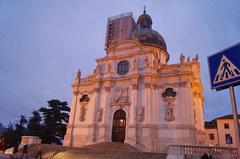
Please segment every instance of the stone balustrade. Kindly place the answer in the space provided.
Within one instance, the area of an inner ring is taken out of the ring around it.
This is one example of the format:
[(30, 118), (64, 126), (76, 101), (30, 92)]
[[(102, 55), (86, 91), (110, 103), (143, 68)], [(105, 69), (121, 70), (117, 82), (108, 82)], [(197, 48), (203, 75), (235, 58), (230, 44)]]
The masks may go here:
[[(170, 156), (181, 156), (186, 158), (190, 157), (191, 158), (199, 158), (204, 154), (212, 155), (214, 159), (238, 159), (238, 149), (236, 148), (221, 147), (209, 146), (199, 146), (181, 145), (171, 145), (170, 147), (169, 145), (168, 154)], [(168, 157), (171, 158), (173, 157)]]

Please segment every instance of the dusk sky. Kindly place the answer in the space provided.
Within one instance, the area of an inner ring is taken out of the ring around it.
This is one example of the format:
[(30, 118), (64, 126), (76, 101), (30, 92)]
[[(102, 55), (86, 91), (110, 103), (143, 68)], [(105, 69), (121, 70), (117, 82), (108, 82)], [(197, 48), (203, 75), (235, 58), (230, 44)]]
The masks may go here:
[[(83, 76), (87, 75), (93, 71), (96, 66), (95, 59), (106, 56), (104, 48), (105, 37), (107, 21), (108, 17), (127, 12), (132, 12), (136, 21), (142, 13), (144, 4), (148, 13), (152, 18), (153, 22), (153, 29), (159, 32), (165, 39), (170, 57), (168, 64), (179, 63), (179, 59), (181, 52), (187, 57), (194, 58), (197, 53), (199, 55), (201, 66), (201, 77), (204, 87), (205, 103), (204, 101), (205, 120), (211, 120), (218, 116), (232, 113), (229, 91), (226, 90), (218, 92), (210, 89), (209, 75), (207, 61), (207, 57), (230, 46), (240, 42), (240, 0), (234, 0), (158, 0), (85, 0), (0, 0), (0, 122), (6, 125), (10, 122), (15, 122), (21, 114), (25, 115), (29, 117), (33, 109), (38, 109), (42, 106), (47, 106), (47, 101), (53, 99), (58, 99), (70, 103), (72, 93), (71, 84), (76, 75), (77, 70), (80, 68)], [(240, 85), (235, 90), (239, 112), (240, 110)]]

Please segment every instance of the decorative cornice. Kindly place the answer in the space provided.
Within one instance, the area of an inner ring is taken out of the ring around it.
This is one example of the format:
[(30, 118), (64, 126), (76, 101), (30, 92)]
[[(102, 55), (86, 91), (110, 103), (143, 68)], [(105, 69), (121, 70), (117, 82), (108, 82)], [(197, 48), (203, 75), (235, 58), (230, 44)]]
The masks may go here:
[(92, 123), (94, 124), (73, 124), (75, 125), (71, 124), (69, 124), (68, 123), (67, 128), (91, 128), (96, 126), (101, 127), (107, 127), (107, 125), (105, 124), (98, 124)]
[(136, 126), (139, 126), (143, 128), (153, 128), (157, 129), (155, 128), (160, 129), (189, 129), (196, 130), (196, 127), (194, 125), (180, 124), (171, 125), (169, 124), (164, 125), (163, 123), (163, 125), (159, 124), (146, 124), (140, 123), (142, 124), (132, 124), (128, 126), (131, 128), (136, 128)]
[(93, 94), (94, 92), (94, 88), (93, 90), (89, 90), (81, 91), (77, 92), (81, 95), (84, 94)]
[(121, 106), (119, 107), (126, 106), (130, 106), (131, 104), (131, 102), (125, 102), (123, 103), (111, 103), (110, 106)]

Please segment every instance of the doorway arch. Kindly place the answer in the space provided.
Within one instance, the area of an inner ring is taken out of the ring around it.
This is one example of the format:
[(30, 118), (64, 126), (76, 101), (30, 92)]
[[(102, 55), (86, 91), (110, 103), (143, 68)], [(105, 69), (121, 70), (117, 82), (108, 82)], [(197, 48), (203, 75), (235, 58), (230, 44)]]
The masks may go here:
[(124, 143), (126, 130), (126, 114), (124, 110), (121, 109), (117, 110), (114, 114), (113, 118), (112, 131), (112, 142), (119, 142)]

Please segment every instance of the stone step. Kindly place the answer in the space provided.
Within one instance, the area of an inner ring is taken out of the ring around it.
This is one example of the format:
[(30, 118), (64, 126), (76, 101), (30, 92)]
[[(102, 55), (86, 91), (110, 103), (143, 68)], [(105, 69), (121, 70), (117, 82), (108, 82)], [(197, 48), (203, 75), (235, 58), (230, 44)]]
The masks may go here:
[(88, 148), (101, 149), (116, 150), (121, 150), (134, 151), (138, 151), (137, 149), (132, 146), (128, 144), (115, 142), (100, 142), (102, 143), (98, 143), (82, 147), (83, 148)]
[(118, 143), (99, 143), (91, 145), (90, 145), (79, 148), (68, 147), (57, 145), (43, 144), (33, 145), (29, 146), (28, 155), (29, 157), (33, 157), (38, 153), (36, 152), (41, 151), (43, 159), (166, 159), (166, 154), (158, 153), (153, 153), (141, 152), (136, 149), (130, 145), (126, 144)]
[(53, 159), (92, 159), (166, 159), (166, 155), (165, 154), (155, 153), (148, 153), (140, 152), (134, 151), (136, 152), (128, 151), (114, 151), (110, 150), (92, 151), (93, 152), (87, 151), (73, 151), (69, 150), (67, 151), (59, 152), (59, 153), (55, 155)]

